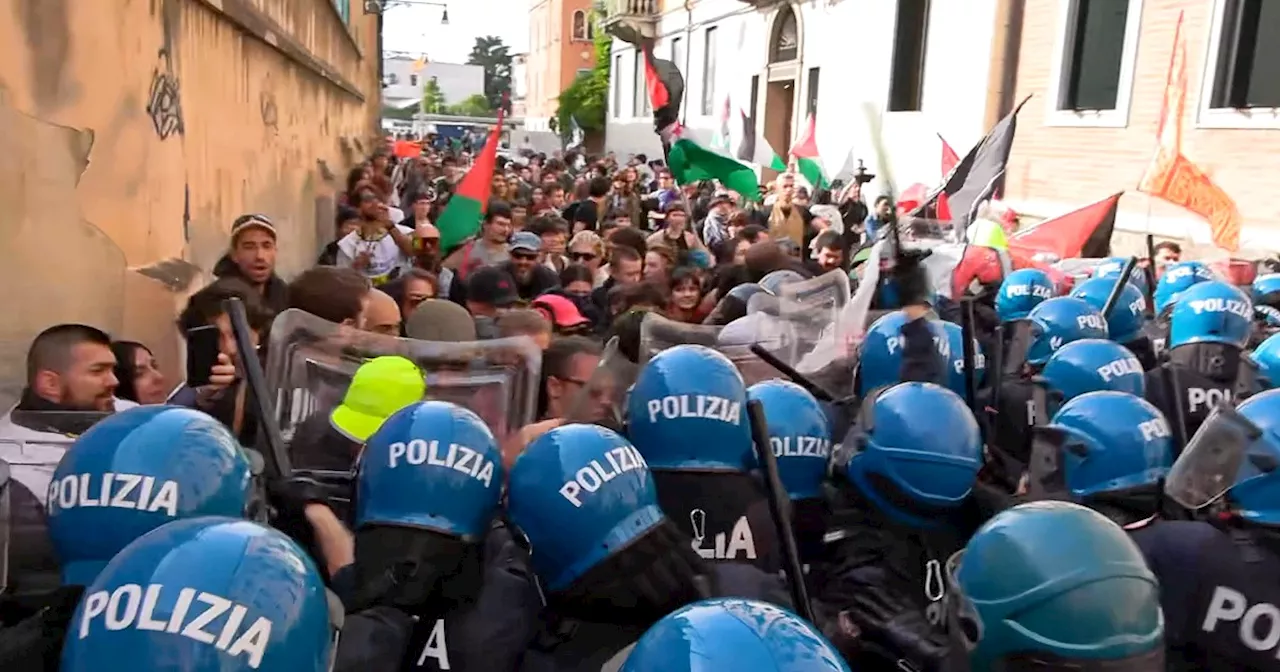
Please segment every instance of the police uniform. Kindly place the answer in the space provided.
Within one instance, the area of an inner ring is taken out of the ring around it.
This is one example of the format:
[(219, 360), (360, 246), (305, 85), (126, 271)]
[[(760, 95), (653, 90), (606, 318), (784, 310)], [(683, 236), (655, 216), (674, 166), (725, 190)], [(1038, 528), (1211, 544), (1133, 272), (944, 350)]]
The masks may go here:
[[(1240, 395), (1235, 380), (1226, 380), (1208, 376), (1194, 369), (1175, 362), (1169, 362), (1156, 369), (1146, 373), (1146, 399), (1158, 408), (1172, 423), (1178, 417), (1173, 400), (1168, 399), (1164, 378), (1166, 368), (1173, 368), (1176, 372), (1180, 390), (1179, 399), (1186, 438), (1192, 437), (1215, 407), (1222, 402), (1234, 405), (1248, 395)], [(1248, 394), (1259, 391), (1255, 380)]]
[(1277, 669), (1280, 635), (1280, 587), (1280, 554), (1250, 531), (1222, 529), (1201, 521), (1166, 521), (1134, 531), (1130, 536), (1137, 542), (1160, 581), (1162, 607), (1166, 621), (1166, 640), (1170, 670), (1236, 671)]

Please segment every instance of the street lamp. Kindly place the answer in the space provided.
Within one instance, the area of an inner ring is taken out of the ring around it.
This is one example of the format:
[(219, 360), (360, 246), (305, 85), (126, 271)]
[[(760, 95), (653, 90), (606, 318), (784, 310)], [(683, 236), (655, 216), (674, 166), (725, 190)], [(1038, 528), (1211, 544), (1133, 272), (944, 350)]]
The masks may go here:
[(364, 0), (364, 12), (367, 14), (382, 14), (398, 6), (434, 6), (442, 8), (441, 25), (449, 25), (448, 8), (447, 3), (438, 1), (428, 0)]

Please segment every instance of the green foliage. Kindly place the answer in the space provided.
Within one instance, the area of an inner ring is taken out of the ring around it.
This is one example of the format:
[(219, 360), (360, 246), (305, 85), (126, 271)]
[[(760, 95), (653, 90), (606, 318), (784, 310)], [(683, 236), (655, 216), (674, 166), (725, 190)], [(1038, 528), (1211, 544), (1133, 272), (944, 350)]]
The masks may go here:
[(430, 77), (423, 86), (423, 94), (421, 107), (423, 112), (434, 114), (444, 112), (447, 106), (447, 102), (445, 97), (440, 88), (436, 77)]
[(512, 57), (507, 46), (503, 44), (501, 38), (494, 36), (476, 37), (475, 44), (468, 60), (468, 64), (483, 66), (485, 74), (485, 95), (489, 103), (489, 109), (496, 110), (501, 105), (503, 95), (511, 90), (512, 66)]
[(446, 113), (461, 116), (475, 117), (494, 116), (494, 112), (490, 106), (489, 101), (485, 95), (476, 94), (455, 105), (450, 106), (446, 109)]
[[(606, 125), (609, 89), (612, 36), (597, 28), (594, 35), (595, 64), (590, 71), (581, 73), (568, 88), (563, 91), (558, 98), (559, 105), (554, 122), (562, 138), (567, 140), (572, 135), (573, 121), (585, 132), (603, 131)], [(589, 19), (594, 21), (601, 10), (597, 7)]]

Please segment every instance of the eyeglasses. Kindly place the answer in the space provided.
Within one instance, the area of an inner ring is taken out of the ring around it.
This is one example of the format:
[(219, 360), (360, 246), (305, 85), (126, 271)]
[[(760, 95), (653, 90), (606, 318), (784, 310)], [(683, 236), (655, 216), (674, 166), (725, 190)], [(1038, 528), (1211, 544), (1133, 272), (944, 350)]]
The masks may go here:
[(568, 255), (572, 261), (581, 261), (583, 262), (595, 260), (598, 255), (591, 253), (572, 252)]

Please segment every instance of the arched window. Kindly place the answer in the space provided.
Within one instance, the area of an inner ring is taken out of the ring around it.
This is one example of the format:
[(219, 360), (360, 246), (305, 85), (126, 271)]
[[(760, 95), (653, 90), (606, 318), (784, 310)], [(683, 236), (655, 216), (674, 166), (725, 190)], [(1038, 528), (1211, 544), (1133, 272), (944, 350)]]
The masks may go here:
[(587, 36), (586, 19), (585, 12), (581, 10), (577, 10), (573, 13), (572, 24), (572, 35), (574, 40), (587, 40)]
[(775, 21), (773, 34), (770, 47), (769, 62), (774, 63), (796, 60), (798, 56), (798, 30), (797, 19), (792, 9), (784, 5), (779, 11), (779, 15)]

